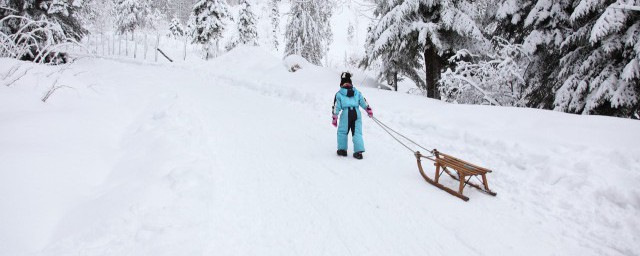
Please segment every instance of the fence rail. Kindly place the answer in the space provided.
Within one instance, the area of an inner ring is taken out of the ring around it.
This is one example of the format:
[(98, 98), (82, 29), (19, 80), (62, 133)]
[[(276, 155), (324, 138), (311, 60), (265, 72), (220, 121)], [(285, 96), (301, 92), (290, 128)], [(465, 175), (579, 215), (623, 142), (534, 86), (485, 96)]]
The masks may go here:
[[(82, 46), (70, 45), (66, 46), (65, 51), (75, 53), (80, 52), (93, 54), (99, 56), (120, 57), (144, 60), (157, 62), (163, 59), (170, 61), (186, 61), (189, 45), (186, 37), (180, 38), (171, 38), (156, 34), (139, 33), (141, 34), (90, 34), (81, 41)], [(158, 48), (162, 51), (160, 56)]]

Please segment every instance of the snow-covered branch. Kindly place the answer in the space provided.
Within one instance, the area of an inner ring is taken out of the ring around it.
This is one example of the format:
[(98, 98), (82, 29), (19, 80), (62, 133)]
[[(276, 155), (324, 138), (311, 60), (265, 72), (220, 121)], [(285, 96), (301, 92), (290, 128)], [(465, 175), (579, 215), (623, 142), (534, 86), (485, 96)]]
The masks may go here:
[(461, 50), (448, 60), (456, 67), (448, 70), (442, 75), (439, 88), (443, 99), (450, 102), (469, 104), (484, 104), (514, 106), (524, 106), (523, 95), (525, 84), (525, 80), (523, 76), (524, 68), (528, 62), (528, 57), (522, 45), (512, 44), (501, 38), (494, 38), (492, 42), (494, 46), (492, 51), (483, 56), (470, 53), (468, 50)]
[(610, 6), (610, 8), (623, 9), (625, 10), (640, 11), (640, 6), (628, 5), (619, 4), (617, 5)]
[(0, 31), (0, 57), (5, 57), (31, 60), (37, 63), (53, 63), (55, 64), (67, 62), (66, 55), (56, 52), (60, 47), (69, 44), (79, 44), (76, 40), (66, 36), (62, 28), (59, 24), (44, 19), (38, 20), (34, 20), (28, 17), (15, 15), (8, 15), (0, 20), (0, 26), (4, 26), (7, 22), (18, 22), (19, 26), (13, 33), (4, 31)]

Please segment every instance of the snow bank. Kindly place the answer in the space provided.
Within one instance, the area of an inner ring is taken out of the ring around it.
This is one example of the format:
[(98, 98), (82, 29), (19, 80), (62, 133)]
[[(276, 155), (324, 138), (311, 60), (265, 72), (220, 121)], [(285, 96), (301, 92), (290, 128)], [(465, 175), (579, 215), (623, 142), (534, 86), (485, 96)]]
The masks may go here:
[[(292, 55), (282, 60), (263, 47), (241, 46), (202, 66), (208, 70), (213, 70), (213, 74), (241, 79), (256, 83), (266, 83), (275, 84), (279, 87), (303, 87), (326, 88), (326, 85), (331, 84), (336, 86), (333, 90), (339, 86), (340, 78), (341, 73), (348, 70), (335, 70), (323, 67), (316, 66), (310, 63), (300, 56)], [(355, 86), (360, 87), (387, 88), (379, 84), (372, 78), (358, 71), (354, 71), (352, 78)], [(299, 64), (301, 69), (296, 72), (288, 72), (293, 64)], [(223, 69), (213, 68), (222, 66), (231, 67)]]
[[(495, 170), (488, 179), (498, 196), (490, 197), (468, 188), (464, 193), (472, 199), (466, 203), (427, 184), (418, 173), (413, 156), (367, 119), (363, 120), (366, 151), (364, 161), (335, 157), (335, 130), (330, 124), (330, 108), (342, 71), (313, 66), (289, 73), (282, 59), (258, 47), (240, 47), (212, 61), (155, 65), (100, 59), (81, 59), (61, 74), (58, 81), (71, 87), (56, 92), (45, 105), (39, 98), (51, 85), (56, 67), (33, 66), (26, 76), (8, 87), (0, 86), (0, 155), (0, 255), (174, 255), (178, 254), (261, 255), (347, 255), (518, 255), (635, 255), (639, 252), (640, 174), (640, 122), (609, 117), (572, 115), (544, 110), (449, 104), (416, 96), (376, 89), (377, 85), (363, 84), (357, 72), (353, 82), (364, 93), (380, 120), (425, 145)], [(4, 59), (0, 61), (0, 78), (15, 64), (33, 65)]]
[(303, 56), (293, 54), (286, 57), (285, 56), (284, 63), (285, 65), (290, 72), (295, 72), (300, 69), (302, 69), (311, 65), (307, 60), (302, 57)]

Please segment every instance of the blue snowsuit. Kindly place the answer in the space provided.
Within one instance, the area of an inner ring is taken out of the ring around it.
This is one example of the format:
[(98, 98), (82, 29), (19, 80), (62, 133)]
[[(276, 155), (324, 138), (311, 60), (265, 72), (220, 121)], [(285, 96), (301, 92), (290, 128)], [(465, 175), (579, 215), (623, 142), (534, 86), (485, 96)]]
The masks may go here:
[(337, 138), (338, 150), (348, 150), (348, 132), (351, 131), (354, 148), (354, 152), (365, 152), (363, 137), (362, 136), (362, 116), (358, 107), (365, 109), (370, 108), (366, 100), (359, 91), (352, 87), (351, 89), (341, 88), (335, 95), (332, 111), (334, 115), (339, 115), (339, 123), (337, 133)]

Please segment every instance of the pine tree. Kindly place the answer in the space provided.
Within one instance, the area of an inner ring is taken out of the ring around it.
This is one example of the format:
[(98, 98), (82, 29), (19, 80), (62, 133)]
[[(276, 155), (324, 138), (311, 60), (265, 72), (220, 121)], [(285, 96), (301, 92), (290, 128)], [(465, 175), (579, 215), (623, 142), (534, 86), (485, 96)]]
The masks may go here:
[(353, 43), (354, 37), (355, 29), (352, 22), (350, 20), (347, 27), (347, 40), (350, 45)]
[(605, 1), (581, 0), (571, 14), (570, 19), (575, 28), (573, 33), (565, 39), (562, 45), (565, 51), (561, 60), (559, 79), (563, 83), (556, 93), (555, 104), (555, 110), (574, 113), (611, 115), (625, 117), (640, 118), (640, 13), (615, 7), (621, 4), (626, 4), (627, 0)]
[(329, 20), (332, 14), (332, 10), (333, 6), (331, 2), (324, 0), (310, 0), (306, 1), (292, 1), (290, 15), (287, 27), (285, 33), (285, 57), (294, 54), (300, 55), (311, 63), (320, 65), (322, 60), (325, 56), (331, 42), (332, 34)]
[(576, 3), (576, 0), (501, 0), (495, 14), (497, 28), (490, 34), (504, 38), (515, 44), (523, 44), (529, 57), (525, 61), (529, 63), (524, 75), (527, 87), (524, 97), (524, 101), (528, 107), (532, 107), (549, 109), (553, 107), (555, 92), (559, 86), (558, 74), (559, 70), (559, 57), (562, 53), (561, 46), (564, 39), (571, 33), (569, 16)]
[(398, 82), (403, 80), (402, 76), (406, 77), (415, 82), (419, 88), (426, 88), (424, 80), (419, 74), (419, 70), (423, 68), (420, 58), (421, 54), (418, 47), (402, 48), (403, 41), (396, 40), (391, 44), (386, 46), (385, 50), (375, 51), (375, 47), (379, 37), (374, 34), (375, 24), (371, 24), (368, 30), (369, 32), (366, 39), (366, 54), (359, 66), (366, 68), (375, 67), (379, 71), (378, 78), (379, 81), (385, 81), (397, 91), (398, 87)]
[(269, 0), (270, 18), (271, 22), (272, 34), (272, 44), (275, 50), (279, 50), (279, 42), (278, 37), (280, 34), (280, 17), (279, 4), (280, 0)]
[(524, 22), (524, 26), (530, 31), (522, 43), (528, 52), (532, 56), (526, 76), (528, 85), (527, 100), (527, 105), (531, 107), (551, 108), (555, 93), (559, 85), (558, 74), (560, 62), (559, 61), (562, 54), (561, 46), (563, 41), (571, 31), (565, 28), (570, 27), (569, 15), (575, 3), (575, 0), (563, 0), (557, 1), (543, 0), (539, 0), (532, 7)]
[[(479, 28), (471, 17), (458, 9), (457, 4), (462, 1), (400, 0), (380, 0), (374, 14), (378, 20), (369, 29), (367, 44), (367, 56), (362, 64), (367, 67), (377, 60), (382, 61), (381, 77), (396, 77), (398, 73), (407, 76), (419, 86), (427, 91), (427, 96), (434, 99), (437, 95), (437, 86), (443, 66), (447, 64), (447, 58), (459, 49), (474, 47), (479, 42), (483, 42), (484, 38)], [(425, 80), (420, 79), (417, 69), (424, 67), (427, 75)], [(420, 56), (424, 57), (421, 63)]]
[(117, 18), (116, 23), (118, 32), (122, 34), (129, 32), (134, 33), (137, 29), (145, 27), (151, 25), (150, 19), (150, 15), (152, 14), (151, 4), (150, 0), (117, 0), (116, 9)]
[(174, 13), (177, 18), (184, 24), (184, 23), (188, 22), (193, 5), (194, 1), (192, 0), (162, 0), (167, 2), (166, 3), (167, 8), (165, 12), (166, 13)]
[(80, 11), (79, 18), (82, 24), (87, 27), (88, 30), (94, 33), (105, 33), (112, 30), (115, 26), (116, 19), (115, 10), (115, 1), (93, 1), (85, 1), (85, 3)]
[(227, 4), (221, 0), (200, 0), (194, 5), (189, 22), (189, 28), (193, 43), (200, 44), (202, 45), (205, 52), (205, 59), (209, 59), (209, 54), (212, 44), (215, 43), (215, 47), (216, 53), (219, 49), (219, 42), (225, 29), (226, 25), (224, 20), (229, 16)]
[(241, 44), (256, 46), (258, 45), (257, 37), (258, 37), (256, 22), (256, 19), (248, 0), (243, 0), (241, 4), (241, 9), (238, 22), (238, 43)]
[(180, 21), (177, 17), (174, 17), (171, 21), (170, 25), (169, 26), (170, 34), (171, 36), (176, 38), (184, 36), (185, 32), (183, 26)]
[(493, 31), (487, 31), (492, 35), (507, 39), (513, 43), (521, 44), (531, 31), (532, 27), (523, 25), (529, 13), (535, 4), (535, 0), (502, 0), (497, 5), (493, 21), (495, 22)]

